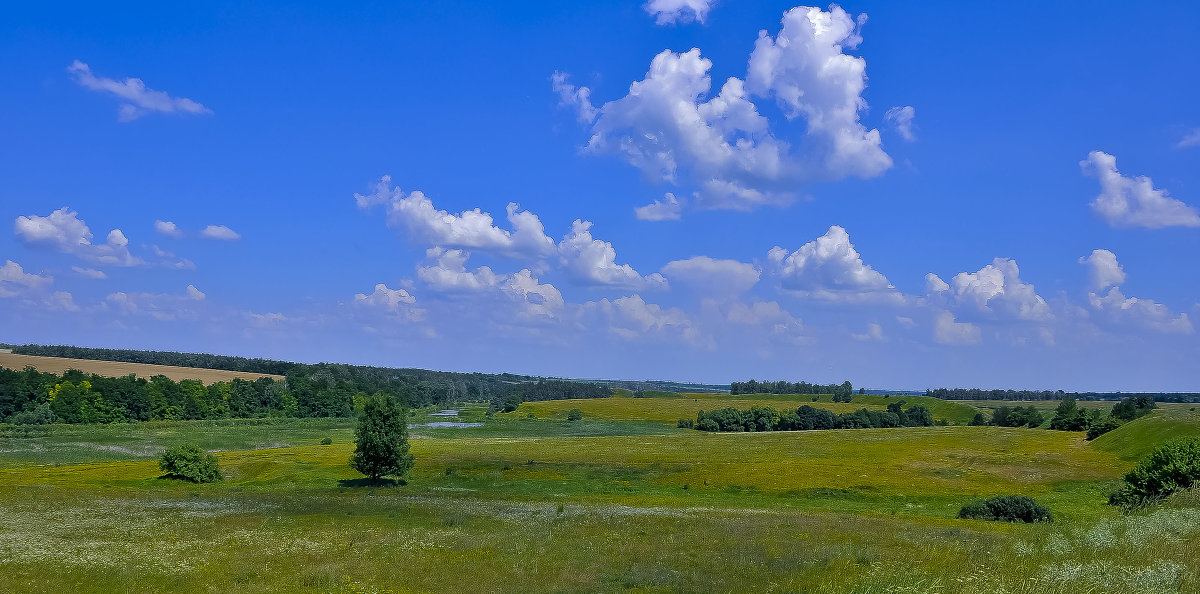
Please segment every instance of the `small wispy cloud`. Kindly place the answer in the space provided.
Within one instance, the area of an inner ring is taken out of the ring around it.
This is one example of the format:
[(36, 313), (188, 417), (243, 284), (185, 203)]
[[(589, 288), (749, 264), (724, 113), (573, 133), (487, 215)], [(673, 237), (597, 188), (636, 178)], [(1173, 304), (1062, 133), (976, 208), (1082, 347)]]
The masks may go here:
[(1200, 128), (1197, 128), (1185, 135), (1176, 145), (1177, 148), (1186, 148), (1200, 146)]
[(227, 226), (221, 225), (209, 225), (201, 231), (202, 238), (227, 241), (232, 241), (241, 239), (241, 235)]
[(892, 126), (903, 139), (909, 142), (915, 141), (916, 137), (913, 131), (913, 120), (915, 116), (915, 108), (911, 106), (898, 106), (888, 109), (885, 115), (885, 121)]
[(129, 77), (122, 81), (95, 76), (88, 64), (75, 60), (67, 69), (78, 84), (91, 90), (112, 94), (123, 101), (118, 114), (119, 121), (126, 122), (131, 121), (151, 112), (195, 114), (193, 115), (212, 114), (212, 110), (189, 98), (173, 97), (163, 91), (149, 89), (141, 79)]

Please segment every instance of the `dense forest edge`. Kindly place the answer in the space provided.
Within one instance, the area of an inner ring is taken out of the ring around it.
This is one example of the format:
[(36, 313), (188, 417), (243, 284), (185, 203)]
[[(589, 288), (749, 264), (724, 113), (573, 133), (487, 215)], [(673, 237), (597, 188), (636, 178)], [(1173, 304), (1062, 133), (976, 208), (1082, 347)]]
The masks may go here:
[(29, 367), (22, 370), (0, 369), (0, 420), (31, 425), (52, 422), (71, 423), (273, 417), (349, 417), (367, 396), (377, 393), (391, 394), (411, 407), (467, 402), (487, 402), (495, 409), (511, 409), (526, 401), (608, 397), (614, 393), (611, 388), (593, 383), (508, 374), (462, 373), (325, 363), (311, 364), (204, 354), (54, 346), (26, 345), (6, 347), (16, 354), (162, 365), (280, 375), (286, 378), (280, 382), (266, 377), (252, 381), (239, 379), (208, 384), (195, 380), (175, 381), (160, 375), (147, 379), (133, 376), (109, 377), (69, 369), (61, 375), (41, 372)]

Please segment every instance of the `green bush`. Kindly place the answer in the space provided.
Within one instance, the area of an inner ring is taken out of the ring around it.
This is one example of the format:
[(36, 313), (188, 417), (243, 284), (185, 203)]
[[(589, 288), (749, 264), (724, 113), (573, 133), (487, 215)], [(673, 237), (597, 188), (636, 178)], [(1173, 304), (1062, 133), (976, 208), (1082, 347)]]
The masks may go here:
[(691, 419), (679, 419), (677, 426), (679, 428), (691, 429), (694, 428), (695, 422)]
[(216, 482), (223, 479), (215, 456), (204, 451), (196, 445), (187, 444), (171, 448), (162, 454), (159, 463), (161, 469), (170, 477), (200, 483)]
[(1111, 415), (1089, 427), (1085, 438), (1090, 441), (1100, 436), (1121, 426), (1122, 422), (1118, 417)]
[(1124, 476), (1126, 485), (1110, 496), (1110, 505), (1137, 506), (1157, 501), (1177, 491), (1187, 489), (1200, 484), (1200, 438), (1185, 438), (1171, 441), (1157, 448), (1135, 468)]
[(570, 422), (575, 422), (580, 420), (583, 418), (583, 414), (581, 410), (577, 408), (573, 408), (568, 411), (567, 416), (567, 420)]
[(958, 517), (962, 519), (972, 519), (992, 521), (1025, 522), (1051, 522), (1051, 516), (1048, 510), (1029, 497), (1018, 495), (1001, 495), (982, 500), (969, 503), (961, 508)]
[(320, 441), (320, 445), (331, 445), (333, 442), (331, 437), (325, 437)]
[(25, 410), (15, 414), (10, 418), (10, 422), (15, 425), (45, 425), (54, 423), (57, 420), (48, 403), (42, 403), (30, 410)]

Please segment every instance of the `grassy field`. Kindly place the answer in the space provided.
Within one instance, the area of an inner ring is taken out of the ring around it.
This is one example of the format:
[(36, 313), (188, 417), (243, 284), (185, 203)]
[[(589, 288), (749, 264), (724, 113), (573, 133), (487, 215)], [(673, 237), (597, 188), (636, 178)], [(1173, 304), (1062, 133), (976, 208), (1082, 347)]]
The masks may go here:
[[(162, 422), (109, 426), (55, 426), (45, 435), (0, 432), (0, 445), (0, 581), (8, 591), (161, 592), (696, 591), (863, 592), (1195, 592), (1200, 585), (1200, 493), (1128, 515), (1105, 504), (1107, 496), (1144, 450), (1171, 436), (1200, 435), (1200, 416), (1185, 409), (1161, 410), (1090, 443), (1077, 433), (966, 426), (713, 435), (674, 427), (646, 416), (622, 420), (656, 400), (747, 403), (755, 398), (704, 398), (602, 399), (577, 423), (558, 419), (559, 403), (527, 403), (514, 413), (486, 417), (483, 406), (464, 407), (457, 417), (432, 416), (433, 409), (414, 410), (413, 425), (442, 420), (484, 423), (469, 429), (412, 428), (416, 466), (402, 486), (369, 487), (345, 464), (352, 448), (352, 420)], [(977, 497), (997, 493), (1027, 493), (1048, 506), (1056, 518), (1052, 524), (1012, 525), (954, 519), (960, 505)], [(155, 459), (165, 446), (192, 441), (217, 452), (226, 481), (199, 486), (161, 478)], [(877, 404), (856, 400), (850, 409)]]
[(814, 396), (810, 395), (784, 395), (768, 394), (738, 395), (703, 393), (687, 393), (672, 396), (643, 398), (619, 396), (609, 398), (560, 400), (522, 403), (516, 412), (504, 414), (517, 417), (532, 415), (545, 419), (565, 419), (568, 411), (577, 408), (588, 418), (629, 421), (638, 420), (657, 421), (675, 426), (679, 419), (695, 419), (698, 410), (710, 411), (728, 407), (747, 409), (753, 406), (768, 406), (780, 411), (793, 410), (804, 405), (831, 410), (836, 413), (847, 413), (863, 408), (883, 411), (889, 403), (903, 400), (906, 408), (919, 404), (929, 408), (935, 419), (945, 419), (954, 424), (966, 424), (980, 410), (968, 404), (925, 397), (890, 397), (866, 395), (853, 395), (851, 403), (834, 403), (829, 395)]
[(30, 365), (42, 372), (60, 374), (72, 368), (87, 373), (111, 377), (122, 377), (133, 374), (146, 379), (156, 375), (164, 375), (175, 381), (187, 379), (199, 380), (206, 384), (238, 378), (252, 381), (261, 377), (269, 377), (280, 381), (284, 376), (266, 374), (169, 366), (148, 364), (47, 357), (15, 354), (8, 352), (0, 352), (0, 366), (19, 371)]

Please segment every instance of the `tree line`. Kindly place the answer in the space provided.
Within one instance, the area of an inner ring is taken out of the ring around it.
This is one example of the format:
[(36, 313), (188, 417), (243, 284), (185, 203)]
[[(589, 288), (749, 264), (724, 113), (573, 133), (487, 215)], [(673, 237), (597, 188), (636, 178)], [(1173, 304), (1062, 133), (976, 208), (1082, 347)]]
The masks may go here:
[[(283, 390), (296, 400), (296, 416), (329, 417), (349, 416), (353, 412), (355, 396), (380, 392), (398, 397), (407, 406), (416, 407), (464, 402), (488, 402), (498, 409), (515, 402), (563, 399), (608, 397), (612, 394), (611, 388), (592, 383), (504, 373), (497, 374), (445, 372), (411, 368), (394, 368), (328, 363), (307, 364), (263, 359), (191, 353), (90, 348), (63, 346), (24, 345), (11, 347), (14, 353), (80, 359), (129, 362), (280, 375), (287, 379), (273, 390)], [(106, 401), (124, 402), (124, 394), (132, 389), (126, 386), (117, 390), (104, 381), (72, 375), (69, 382), (76, 385), (80, 379), (88, 379), (94, 390), (104, 395)], [(0, 386), (0, 421), (23, 410), (23, 401), (13, 410), (6, 409)], [(230, 416), (252, 416), (266, 414), (260, 407), (247, 412), (244, 408), (229, 412)], [(127, 409), (131, 420), (142, 420), (141, 409), (139, 405)], [(47, 394), (51, 386), (40, 386), (36, 388)], [(233, 382), (217, 382), (232, 386)]]
[(1120, 400), (1133, 397), (1144, 397), (1151, 398), (1159, 402), (1200, 402), (1200, 393), (1178, 392), (1174, 393), (1158, 392), (1134, 393), (1110, 392), (1066, 392), (1062, 390), (1024, 390), (1002, 389), (985, 390), (977, 388), (938, 388), (926, 390), (924, 395), (949, 400), (986, 400), (1021, 401), (1062, 400), (1069, 397), (1075, 400), (1096, 401)]
[(828, 410), (804, 405), (793, 411), (787, 411), (782, 414), (771, 407), (753, 407), (743, 410), (731, 407), (712, 411), (699, 411), (695, 420), (683, 419), (678, 423), (679, 427), (715, 432), (801, 431), (806, 430), (876, 428), (931, 426), (935, 424), (947, 424), (943, 421), (936, 422), (927, 408), (921, 405), (915, 405), (905, 410), (903, 400), (889, 404), (886, 411), (860, 409), (852, 413), (834, 413)]
[(414, 407), (470, 401), (495, 403), (608, 396), (610, 389), (595, 385), (557, 380), (505, 383), (485, 378), (479, 381), (435, 376), (427, 379), (395, 374), (385, 369), (332, 364), (298, 365), (290, 369), (282, 382), (265, 377), (252, 381), (236, 379), (205, 384), (197, 380), (175, 381), (161, 374), (147, 379), (134, 376), (107, 377), (71, 369), (61, 375), (40, 372), (30, 366), (21, 371), (0, 368), (0, 420), (21, 424), (74, 423), (103, 423), (133, 421), (274, 417), (349, 417), (370, 394), (385, 394)]
[[(1050, 419), (1048, 428), (1052, 430), (1067, 431), (1087, 431), (1087, 439), (1091, 440), (1128, 422), (1148, 414), (1157, 407), (1154, 397), (1143, 395), (1126, 398), (1114, 404), (1111, 410), (1106, 412), (1101, 409), (1084, 409), (1079, 407), (1075, 399), (1069, 396), (1063, 398)], [(983, 413), (977, 413), (968, 425), (977, 426), (988, 425), (1006, 427), (1041, 427), (1046, 421), (1045, 415), (1035, 407), (1031, 405), (1027, 407), (1016, 407), (1000, 406), (995, 409), (989, 420)]]
[(853, 393), (853, 387), (850, 381), (846, 381), (840, 384), (815, 384), (802, 381), (798, 382), (780, 381), (759, 381), (752, 379), (745, 382), (731, 382), (730, 391), (731, 395), (768, 393), (772, 394), (810, 394), (833, 395), (838, 398), (834, 400), (849, 402), (849, 398)]

